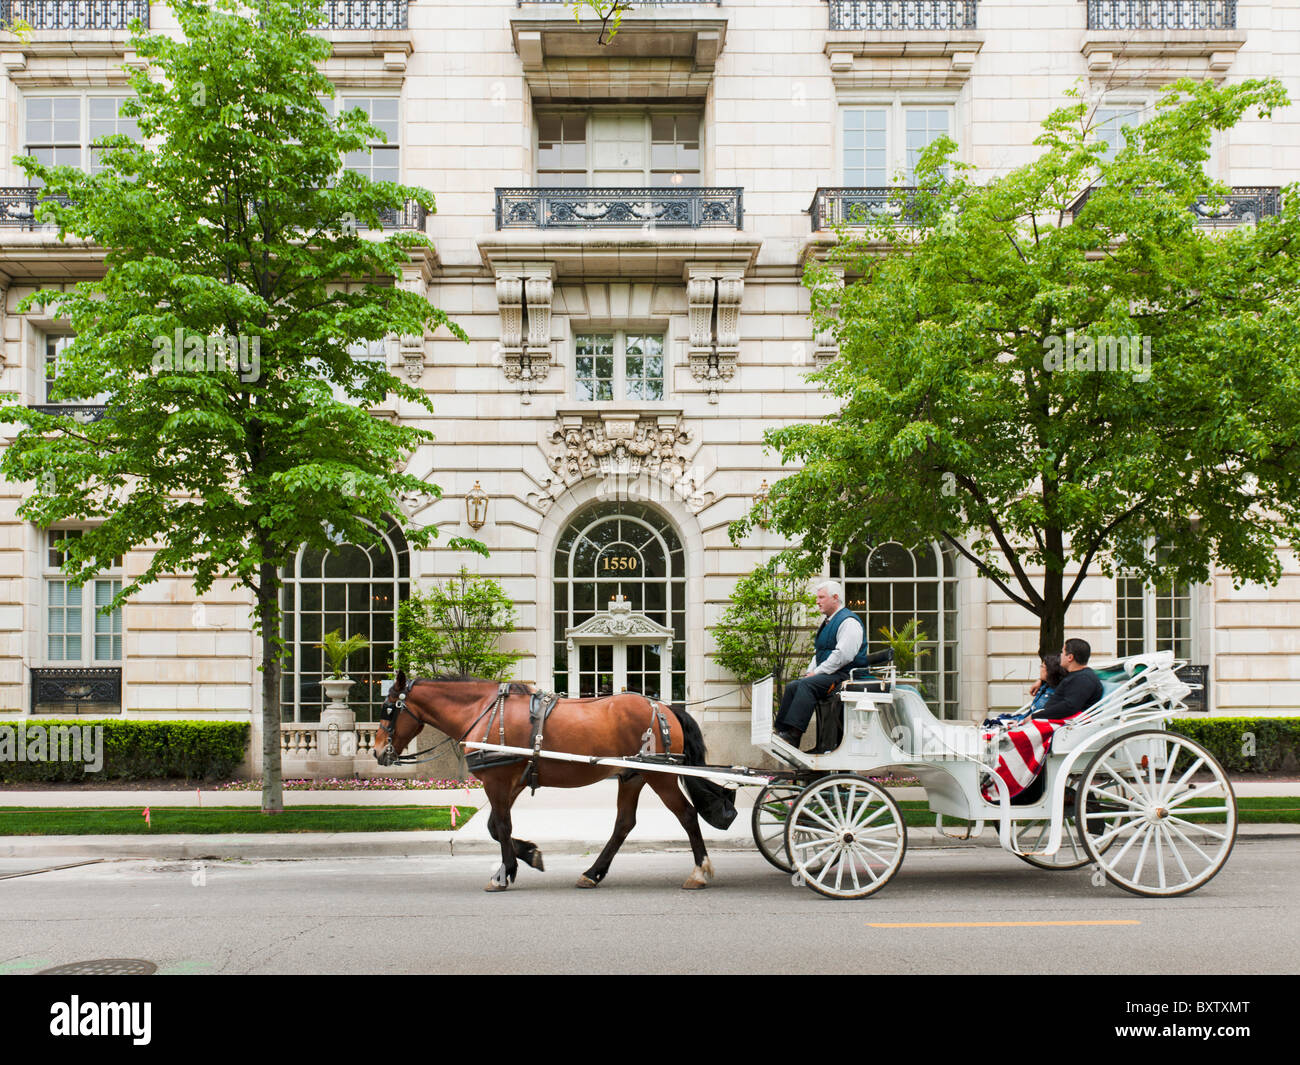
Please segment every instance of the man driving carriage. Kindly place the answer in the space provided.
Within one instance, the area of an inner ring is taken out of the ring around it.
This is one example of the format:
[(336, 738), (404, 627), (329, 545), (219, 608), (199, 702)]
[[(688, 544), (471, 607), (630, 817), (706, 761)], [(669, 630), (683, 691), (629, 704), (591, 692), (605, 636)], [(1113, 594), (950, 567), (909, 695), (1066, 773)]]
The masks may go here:
[(833, 581), (825, 581), (818, 585), (816, 592), (817, 607), (824, 617), (814, 641), (814, 657), (805, 675), (788, 683), (783, 690), (780, 710), (775, 721), (775, 735), (796, 748), (818, 702), (849, 679), (852, 669), (866, 669), (868, 660), (864, 626), (860, 617), (843, 605), (841, 585)]

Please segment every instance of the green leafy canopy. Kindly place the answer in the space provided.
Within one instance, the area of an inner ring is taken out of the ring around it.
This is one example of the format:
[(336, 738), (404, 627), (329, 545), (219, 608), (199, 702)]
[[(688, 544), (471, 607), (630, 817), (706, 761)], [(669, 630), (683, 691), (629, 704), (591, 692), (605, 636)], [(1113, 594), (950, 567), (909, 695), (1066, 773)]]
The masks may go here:
[[(6, 478), (35, 483), (19, 514), (38, 525), (83, 521), (93, 527), (67, 545), (70, 574), (83, 579), (134, 546), (153, 549), (146, 570), (125, 583), (118, 603), (166, 573), (190, 572), (200, 595), (221, 577), (255, 589), (304, 544), (323, 549), (340, 542), (372, 542), (403, 491), (427, 491), (433, 486), (397, 470), (430, 432), (368, 413), (388, 400), (431, 411), (429, 399), (381, 364), (352, 358), (348, 346), (395, 333), (420, 337), (440, 327), (465, 340), (464, 332), (419, 294), (395, 282), (430, 246), (422, 232), (395, 232), (376, 240), (381, 211), (413, 201), (432, 211), (432, 193), (341, 170), (341, 159), (381, 136), (357, 109), (332, 118), (321, 101), (335, 92), (319, 67), (331, 46), (306, 27), (321, 20), (319, 1), (264, 0), (254, 10), (227, 0), (178, 0), (172, 5), (185, 37), (135, 36), (130, 45), (147, 65), (129, 79), (136, 96), (123, 107), (138, 123), (141, 141), (112, 137), (99, 174), (17, 160), (53, 196), (40, 210), (66, 236), (106, 250), (104, 277), (35, 294), (23, 303), (71, 323), (76, 339), (61, 355), (54, 400), (78, 400), (108, 393), (106, 415), (90, 424), (8, 403), (0, 417), (27, 425), (0, 461)], [(158, 366), (161, 343), (181, 337), (233, 338), (257, 349), (256, 371), (206, 360)], [(413, 545), (426, 545), (433, 530), (406, 527)]]
[[(797, 471), (773, 485), (769, 503), (773, 528), (800, 541), (796, 554), (820, 561), (833, 546), (858, 542), (944, 540), (964, 555), (1009, 598), (1039, 617), (1044, 649), (1059, 650), (1064, 614), (1094, 564), (1108, 575), (1121, 567), (1151, 580), (1204, 581), (1215, 564), (1230, 569), (1238, 580), (1274, 581), (1279, 574), (1278, 541), (1300, 542), (1300, 221), (1300, 196), (1285, 188), (1279, 215), (1216, 230), (1197, 225), (1193, 206), (1212, 215), (1229, 191), (1204, 173), (1213, 131), (1230, 129), (1247, 112), (1265, 117), (1288, 102), (1280, 83), (1268, 79), (1225, 86), (1179, 81), (1164, 92), (1150, 121), (1125, 130), (1126, 145), (1108, 162), (1091, 128), (1093, 109), (1079, 95), (1044, 122), (1035, 161), (979, 184), (945, 137), (924, 152), (910, 205), (900, 192), (895, 213), (907, 211), (916, 225), (893, 225), (881, 214), (857, 230), (841, 227), (835, 251), (806, 271), (817, 329), (833, 328), (841, 354), (830, 366), (809, 376), (840, 401), (833, 417), (767, 432), (766, 442)], [(1052, 357), (1085, 337), (1095, 340), (1106, 370), (1090, 369), (1082, 352), (1073, 364)], [(753, 512), (732, 527), (733, 539), (747, 534), (759, 516)], [(1068, 563), (1078, 575), (1066, 586), (1063, 575)], [(1091, 183), (1086, 204), (1070, 210)]]

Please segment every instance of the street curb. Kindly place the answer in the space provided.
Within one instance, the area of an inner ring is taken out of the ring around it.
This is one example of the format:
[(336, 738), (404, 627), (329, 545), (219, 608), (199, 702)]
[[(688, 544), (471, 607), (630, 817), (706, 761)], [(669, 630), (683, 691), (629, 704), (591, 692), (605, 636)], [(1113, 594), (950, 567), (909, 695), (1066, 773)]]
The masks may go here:
[[(487, 839), (457, 838), (457, 832), (389, 832), (385, 833), (323, 833), (304, 838), (304, 834), (214, 835), (210, 836), (162, 835), (145, 837), (115, 836), (38, 836), (0, 837), (0, 858), (53, 858), (70, 857), (189, 860), (297, 860), (326, 858), (383, 857), (427, 857), (461, 855), (499, 855), (499, 844)], [(933, 827), (908, 830), (908, 850), (948, 849), (999, 846), (995, 831), (966, 841), (940, 836)], [(1300, 838), (1300, 825), (1239, 825), (1236, 842)], [(570, 855), (599, 852), (609, 840), (536, 840), (543, 853)], [(684, 838), (627, 840), (621, 853), (658, 853), (690, 850)], [(755, 847), (748, 835), (705, 840), (708, 850), (720, 852), (755, 851)]]

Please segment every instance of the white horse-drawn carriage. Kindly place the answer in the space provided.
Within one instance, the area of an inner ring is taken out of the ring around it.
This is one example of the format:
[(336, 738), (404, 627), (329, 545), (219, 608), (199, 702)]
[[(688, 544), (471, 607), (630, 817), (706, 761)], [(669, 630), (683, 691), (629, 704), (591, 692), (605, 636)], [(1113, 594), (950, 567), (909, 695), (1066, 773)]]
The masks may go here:
[[(1097, 667), (1104, 697), (1055, 731), (1041, 780), (1012, 799), (1002, 778), (994, 772), (998, 749), (1012, 739), (1013, 724), (985, 727), (936, 719), (915, 686), (888, 669), (876, 684), (847, 684), (841, 694), (844, 718), (842, 736), (836, 749), (818, 754), (802, 752), (773, 735), (771, 677), (753, 685), (752, 743), (793, 768), (772, 778), (754, 804), (753, 839), (767, 860), (821, 894), (836, 898), (860, 898), (879, 890), (897, 873), (906, 852), (906, 826), (898, 804), (872, 774), (914, 775), (923, 787), (940, 831), (946, 818), (967, 823), (957, 839), (968, 839), (995, 824), (1001, 847), (1034, 866), (1055, 871), (1094, 865), (1113, 883), (1140, 896), (1176, 896), (1200, 888), (1222, 868), (1232, 849), (1237, 824), (1234, 792), (1221, 766), (1205, 747), (1166, 728), (1191, 690), (1174, 672), (1184, 664), (1164, 652)], [(984, 797), (996, 788), (996, 802)]]

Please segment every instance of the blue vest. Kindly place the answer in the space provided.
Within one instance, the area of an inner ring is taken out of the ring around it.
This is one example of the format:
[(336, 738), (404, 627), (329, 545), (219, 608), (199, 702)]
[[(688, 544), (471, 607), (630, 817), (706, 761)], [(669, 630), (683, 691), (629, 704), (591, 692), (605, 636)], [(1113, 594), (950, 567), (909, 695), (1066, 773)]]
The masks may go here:
[(851, 619), (857, 621), (862, 628), (863, 634), (863, 641), (855, 659), (841, 667), (842, 670), (867, 668), (867, 643), (865, 637), (865, 628), (860, 617), (846, 607), (842, 607), (838, 612), (824, 620), (816, 635), (814, 648), (815, 652), (815, 662), (819, 665), (825, 661), (836, 647), (838, 630), (843, 621)]

